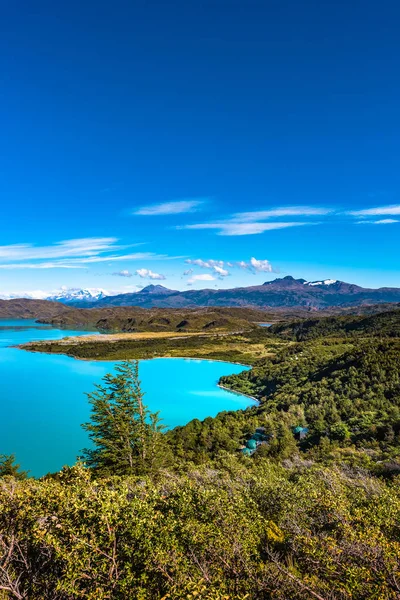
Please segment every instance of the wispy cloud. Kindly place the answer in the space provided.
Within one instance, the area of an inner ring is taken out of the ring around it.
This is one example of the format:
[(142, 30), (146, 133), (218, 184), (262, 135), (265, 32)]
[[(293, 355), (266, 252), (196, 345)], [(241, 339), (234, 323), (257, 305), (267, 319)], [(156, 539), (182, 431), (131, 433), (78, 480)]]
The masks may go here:
[(145, 215), (149, 216), (170, 215), (195, 212), (208, 200), (201, 197), (201, 199), (191, 199), (175, 201), (151, 205), (142, 207), (132, 213), (134, 215)]
[(60, 262), (43, 262), (39, 263), (8, 263), (0, 264), (0, 269), (4, 270), (35, 269), (54, 269), (58, 268), (67, 269), (85, 269), (86, 267), (81, 264), (71, 264)]
[(194, 283), (198, 281), (213, 281), (216, 279), (211, 274), (207, 273), (203, 274), (200, 274), (194, 275), (187, 281), (188, 285), (192, 285)]
[(202, 230), (213, 229), (218, 230), (216, 234), (223, 236), (236, 236), (260, 234), (268, 231), (300, 226), (313, 225), (317, 223), (309, 222), (247, 222), (243, 223), (230, 220), (217, 222), (194, 224), (176, 227), (179, 229)]
[[(306, 206), (288, 206), (258, 211), (244, 212), (236, 213), (224, 219), (208, 222), (183, 225), (176, 228), (178, 229), (201, 230), (216, 230), (217, 234), (223, 236), (237, 236), (261, 234), (267, 231), (318, 224), (318, 222), (312, 220), (302, 221), (296, 220), (296, 217), (311, 217), (328, 215), (334, 212), (330, 208)], [(283, 217), (293, 217), (293, 219), (281, 221), (275, 219)]]
[(400, 220), (396, 219), (392, 219), (388, 218), (390, 219), (371, 220), (367, 220), (357, 221), (357, 224), (368, 225), (384, 225), (398, 223), (400, 222)]
[(86, 264), (104, 262), (125, 261), (130, 260), (134, 261), (137, 260), (168, 260), (174, 258), (181, 258), (179, 257), (171, 257), (167, 255), (163, 254), (158, 254), (150, 252), (143, 253), (138, 253), (122, 254), (98, 256), (94, 257), (73, 259), (73, 261), (68, 261), (69, 263)]
[(130, 271), (126, 270), (120, 270), (122, 271), (115, 272), (114, 271), (113, 276), (117, 276), (129, 278), (132, 277), (132, 273)]
[(93, 257), (87, 257), (65, 260), (38, 262), (6, 263), (0, 264), (0, 269), (6, 269), (10, 270), (15, 269), (55, 269), (59, 268), (64, 269), (87, 269), (91, 264), (95, 264), (104, 262), (108, 263), (131, 260), (129, 261), (144, 260), (167, 260), (185, 257), (171, 257), (167, 255), (163, 255), (152, 253), (134, 253), (132, 254), (95, 256)]
[(396, 223), (400, 222), (398, 219), (382, 219), (374, 222), (374, 224), (389, 224)]
[(391, 215), (400, 215), (400, 205), (391, 205), (387, 206), (384, 206), (365, 209), (352, 211), (347, 211), (347, 214), (360, 217)]
[(128, 246), (117, 245), (117, 238), (109, 237), (107, 238), (103, 237), (101, 238), (81, 238), (61, 241), (48, 246), (36, 246), (33, 244), (20, 244), (0, 246), (0, 260), (25, 260), (48, 259), (56, 259), (70, 257), (86, 257), (95, 256), (105, 252), (120, 250)]
[[(177, 226), (176, 229), (197, 230), (214, 230), (219, 236), (240, 236), (262, 234), (266, 232), (288, 228), (320, 225), (330, 222), (347, 221), (349, 217), (357, 217), (351, 222), (355, 224), (366, 223), (381, 225), (400, 222), (398, 219), (384, 219), (372, 220), (367, 217), (380, 216), (400, 216), (400, 205), (383, 206), (358, 210), (334, 210), (330, 208), (305, 205), (303, 206), (286, 206), (257, 211), (239, 212), (222, 219), (206, 222), (182, 225)], [(283, 217), (292, 217), (289, 219), (279, 220)], [(314, 219), (314, 217), (327, 217), (323, 219)], [(297, 219), (307, 217), (307, 220)]]
[(111, 263), (121, 261), (152, 260), (171, 260), (177, 258), (184, 258), (184, 256), (176, 257), (148, 252), (122, 252), (126, 249), (142, 245), (141, 243), (125, 245), (119, 244), (117, 238), (109, 237), (105, 238), (81, 238), (62, 241), (46, 246), (39, 246), (26, 243), (0, 246), (0, 269), (6, 270), (21, 269), (84, 269), (92, 264), (106, 262)]
[(140, 277), (144, 279), (159, 280), (165, 280), (166, 278), (164, 275), (157, 273), (154, 272), (149, 269), (142, 268), (137, 270), (136, 269), (136, 274), (140, 276)]
[(283, 207), (259, 211), (246, 212), (236, 213), (232, 218), (242, 222), (247, 222), (260, 221), (271, 218), (291, 216), (314, 216), (332, 214), (332, 209), (307, 206), (294, 206), (290, 207)]

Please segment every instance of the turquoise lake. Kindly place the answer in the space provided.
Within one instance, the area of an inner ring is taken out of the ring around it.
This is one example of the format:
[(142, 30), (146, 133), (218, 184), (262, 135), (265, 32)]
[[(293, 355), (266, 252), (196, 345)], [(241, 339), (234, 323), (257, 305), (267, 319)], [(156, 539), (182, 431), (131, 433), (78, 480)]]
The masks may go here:
[[(88, 332), (55, 329), (26, 320), (0, 320), (0, 454), (15, 454), (18, 462), (35, 477), (60, 470), (66, 464), (73, 465), (79, 452), (88, 444), (87, 436), (79, 425), (88, 420), (90, 412), (85, 392), (90, 392), (106, 373), (113, 370), (115, 362), (80, 361), (66, 356), (31, 353), (10, 346), (33, 340), (62, 338), (68, 335), (83, 335)], [(153, 411), (159, 410), (164, 424), (169, 427), (185, 424), (193, 418), (203, 419), (224, 410), (234, 410), (244, 408), (252, 402), (248, 398), (228, 392), (217, 387), (219, 376), (242, 372), (246, 367), (229, 363), (203, 360), (159, 358), (140, 362), (140, 375), (147, 405)]]

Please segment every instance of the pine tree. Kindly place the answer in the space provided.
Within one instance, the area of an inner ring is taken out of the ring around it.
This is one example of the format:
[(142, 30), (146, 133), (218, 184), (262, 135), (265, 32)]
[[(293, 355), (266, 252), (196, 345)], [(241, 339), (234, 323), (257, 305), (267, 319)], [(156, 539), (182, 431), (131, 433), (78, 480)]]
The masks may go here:
[(16, 479), (21, 480), (26, 479), (28, 475), (27, 471), (22, 471), (19, 464), (15, 464), (15, 455), (13, 454), (10, 455), (0, 454), (0, 477), (9, 476), (15, 477)]
[(82, 425), (89, 435), (94, 447), (84, 450), (83, 459), (87, 465), (102, 474), (139, 475), (157, 470), (163, 463), (167, 454), (165, 450), (166, 443), (162, 432), (164, 428), (160, 421), (158, 413), (151, 413), (143, 402), (143, 395), (139, 378), (138, 363), (126, 361), (116, 366), (116, 374), (107, 374), (103, 379), (104, 385), (96, 385), (95, 391), (87, 395), (92, 408), (90, 422)]

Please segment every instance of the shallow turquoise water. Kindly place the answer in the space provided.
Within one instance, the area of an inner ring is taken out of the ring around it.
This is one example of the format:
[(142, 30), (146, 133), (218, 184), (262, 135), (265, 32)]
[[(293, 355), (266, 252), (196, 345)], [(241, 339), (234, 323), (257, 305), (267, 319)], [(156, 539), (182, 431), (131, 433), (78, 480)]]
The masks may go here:
[[(80, 361), (66, 356), (31, 353), (9, 346), (33, 340), (46, 339), (58, 339), (67, 335), (82, 335), (86, 332), (58, 330), (39, 325), (27, 320), (0, 320), (0, 453), (14, 453), (22, 467), (29, 470), (31, 475), (38, 476), (59, 470), (64, 464), (73, 464), (78, 454), (87, 444), (87, 437), (80, 425), (89, 419), (89, 406), (84, 392), (90, 392), (105, 374), (113, 369), (114, 362)], [(159, 410), (164, 423), (169, 427), (184, 424), (194, 418), (203, 419), (224, 410), (233, 410), (247, 407), (252, 402), (248, 398), (230, 393), (217, 387), (219, 376), (243, 371), (243, 366), (220, 362), (186, 359), (159, 359), (140, 361), (140, 375), (143, 389), (146, 393), (145, 400), (151, 410)]]

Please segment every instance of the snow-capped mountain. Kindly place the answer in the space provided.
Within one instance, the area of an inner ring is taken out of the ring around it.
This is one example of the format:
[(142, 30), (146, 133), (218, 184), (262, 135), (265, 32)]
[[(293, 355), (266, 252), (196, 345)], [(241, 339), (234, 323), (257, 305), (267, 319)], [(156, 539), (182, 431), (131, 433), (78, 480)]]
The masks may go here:
[(337, 283), (337, 280), (329, 279), (327, 279), (322, 281), (308, 282), (304, 282), (304, 285), (313, 286), (321, 286), (323, 285), (328, 286)]
[(97, 288), (89, 288), (85, 289), (75, 288), (62, 288), (62, 289), (46, 297), (47, 300), (59, 302), (66, 304), (73, 304), (77, 303), (88, 304), (93, 303), (104, 298), (108, 295), (105, 290)]

